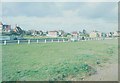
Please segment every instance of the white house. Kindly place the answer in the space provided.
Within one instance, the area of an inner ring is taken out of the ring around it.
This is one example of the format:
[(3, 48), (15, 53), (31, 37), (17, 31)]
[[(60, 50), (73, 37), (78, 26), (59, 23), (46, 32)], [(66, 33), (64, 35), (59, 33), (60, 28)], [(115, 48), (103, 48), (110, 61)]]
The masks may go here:
[(120, 31), (114, 31), (113, 36), (115, 37), (119, 37), (120, 35)]
[(58, 37), (58, 31), (48, 31), (48, 32), (47, 36), (52, 37)]

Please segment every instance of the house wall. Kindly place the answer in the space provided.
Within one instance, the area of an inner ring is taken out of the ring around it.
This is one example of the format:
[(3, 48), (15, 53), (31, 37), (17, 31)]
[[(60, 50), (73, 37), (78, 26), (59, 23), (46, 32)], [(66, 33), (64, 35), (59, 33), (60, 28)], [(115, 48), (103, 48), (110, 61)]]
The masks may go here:
[(93, 38), (97, 37), (97, 33), (95, 32), (91, 32), (89, 36), (92, 38)]
[(2, 32), (2, 27), (4, 26), (0, 25), (0, 36)]
[(118, 33), (116, 32), (114, 32), (113, 36), (117, 37), (118, 35)]
[(58, 37), (57, 32), (48, 32), (48, 35), (46, 36), (53, 37), (57, 37), (57, 35)]
[(3, 31), (6, 32), (10, 32), (11, 28), (11, 25), (3, 25)]

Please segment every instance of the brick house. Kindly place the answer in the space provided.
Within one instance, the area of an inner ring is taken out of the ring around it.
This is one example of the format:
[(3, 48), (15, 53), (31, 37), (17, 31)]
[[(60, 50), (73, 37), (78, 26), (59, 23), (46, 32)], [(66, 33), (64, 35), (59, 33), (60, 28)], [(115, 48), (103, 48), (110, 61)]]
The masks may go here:
[(5, 32), (10, 32), (11, 30), (11, 25), (2, 25), (2, 31)]

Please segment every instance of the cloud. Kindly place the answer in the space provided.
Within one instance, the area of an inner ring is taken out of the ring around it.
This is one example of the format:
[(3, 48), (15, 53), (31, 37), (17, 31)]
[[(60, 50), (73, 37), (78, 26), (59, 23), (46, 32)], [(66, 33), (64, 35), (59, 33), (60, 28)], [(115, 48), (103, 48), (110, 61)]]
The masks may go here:
[(57, 16), (61, 15), (61, 13), (57, 8), (54, 3), (50, 2), (45, 2), (47, 3), (43, 2), (39, 3), (35, 2), (31, 3), (31, 2), (24, 3), (26, 2), (22, 2), (18, 3), (14, 2), (12, 3), (3, 3), (3, 16), (39, 16), (37, 17), (41, 16), (39, 17), (50, 16)]
[(117, 20), (118, 16), (117, 14), (118, 10), (117, 11), (118, 6), (117, 8), (117, 3), (113, 2), (102, 2), (100, 3), (96, 2), (92, 3), (88, 2), (90, 3), (83, 3), (81, 7), (80, 5), (80, 9), (79, 7), (76, 7), (72, 10), (76, 10), (80, 11), (77, 13), (78, 15), (89, 19), (89, 18), (92, 19), (103, 19), (107, 21), (113, 21)]
[(3, 2), (118, 2), (120, 0), (0, 0)]
[[(45, 17), (47, 18), (41, 17), (31, 17), (31, 18), (24, 16), (19, 16), (15, 17), (5, 17), (3, 18), (3, 22), (5, 22), (11, 24), (13, 27), (13, 29), (15, 24), (16, 24), (20, 25), (23, 29), (27, 30), (31, 29), (42, 30), (48, 31), (46, 30), (57, 30), (62, 29), (66, 31), (67, 32), (75, 31), (79, 31), (83, 29), (85, 29), (89, 32), (93, 30), (96, 30), (104, 32), (114, 31), (117, 30), (117, 23), (109, 23), (101, 19), (97, 19), (97, 20), (95, 19), (91, 21), (91, 19), (86, 19), (84, 18), (83, 20), (82, 16), (80, 19), (76, 17), (77, 18), (73, 18), (63, 17), (64, 18), (58, 17)], [(13, 21), (10, 20), (12, 19)]]
[(78, 13), (78, 17), (81, 16), (85, 17), (86, 18), (102, 18), (110, 20), (111, 17), (111, 21), (112, 20), (117, 18), (117, 11), (116, 9), (118, 8), (117, 5), (119, 3), (115, 2), (85, 2), (87, 3), (83, 2), (55, 2), (57, 3), (51, 2), (31, 2), (33, 3), (29, 2), (21, 2), (19, 3), (13, 2), (11, 3), (3, 3), (3, 9), (2, 13), (3, 11), (3, 16), (29, 16), (46, 17), (61, 17), (65, 15), (67, 15), (65, 16), (69, 15), (67, 14), (68, 15), (64, 14), (68, 12), (70, 14), (77, 15)]
[(2, 4), (0, 2), (0, 17), (2, 17)]
[(117, 16), (118, 18), (117, 11), (117, 7), (118, 9), (117, 3), (113, 2), (108, 2), (102, 3), (94, 2), (86, 2), (88, 3), (82, 2), (45, 2), (35, 3), (37, 2), (32, 3), (28, 2), (23, 2), (19, 3), (3, 3), (3, 21), (4, 23), (8, 23), (13, 25), (18, 24), (25, 29), (33, 29), (50, 30), (62, 29), (68, 31), (80, 30), (85, 28), (86, 29), (89, 31), (91, 31), (95, 29), (98, 30), (102, 31), (106, 31), (106, 33), (109, 29), (110, 31), (117, 30)]

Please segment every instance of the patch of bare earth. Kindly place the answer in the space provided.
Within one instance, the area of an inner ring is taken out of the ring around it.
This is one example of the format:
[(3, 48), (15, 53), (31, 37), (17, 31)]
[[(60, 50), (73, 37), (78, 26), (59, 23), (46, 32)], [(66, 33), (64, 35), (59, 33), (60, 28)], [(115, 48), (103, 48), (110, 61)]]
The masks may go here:
[(113, 64), (107, 63), (106, 65), (105, 63), (103, 67), (98, 67), (97, 69), (97, 73), (94, 75), (84, 78), (84, 81), (118, 81), (118, 64), (116, 63), (111, 63)]

